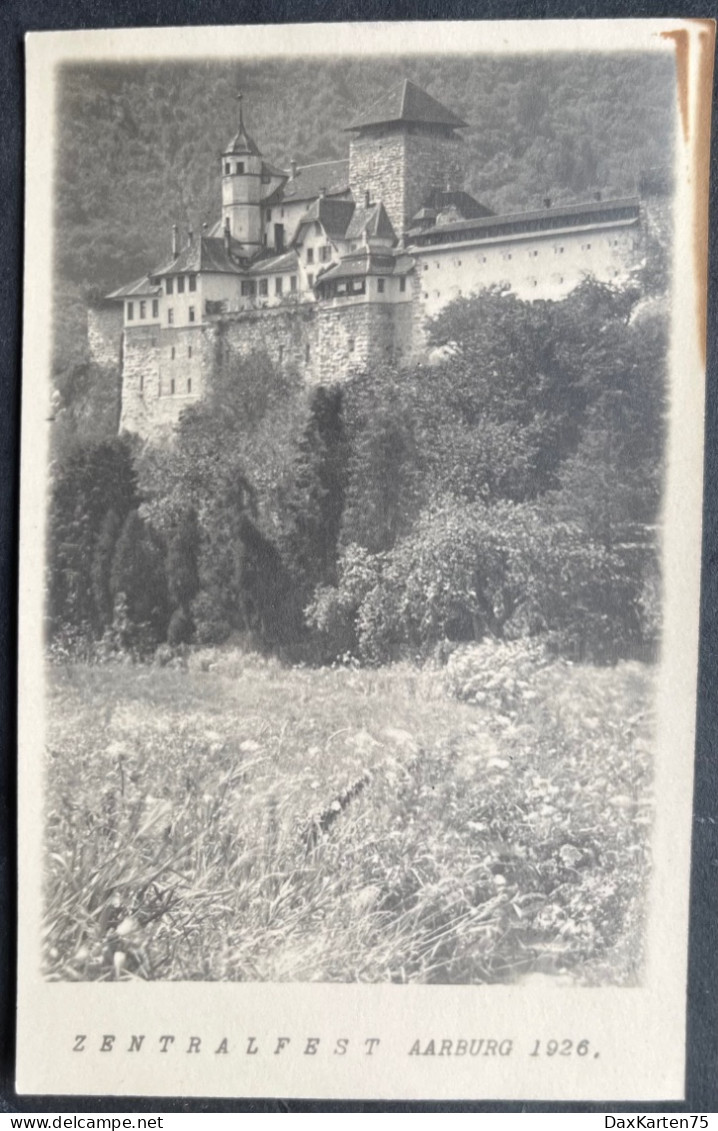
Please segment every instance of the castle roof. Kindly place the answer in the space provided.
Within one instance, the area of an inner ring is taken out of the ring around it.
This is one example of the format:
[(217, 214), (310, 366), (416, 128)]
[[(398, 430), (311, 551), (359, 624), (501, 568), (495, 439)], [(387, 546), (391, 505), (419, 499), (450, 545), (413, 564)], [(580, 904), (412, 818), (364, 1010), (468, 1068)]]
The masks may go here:
[(346, 131), (360, 130), (366, 127), (394, 123), (405, 123), (439, 125), (454, 128), (466, 127), (467, 123), (437, 101), (410, 80), (406, 79), (383, 94), (363, 113), (358, 116), (349, 126), (345, 127)]
[(319, 222), (329, 238), (343, 238), (352, 219), (355, 208), (353, 201), (325, 197), (319, 197), (312, 202), (300, 219), (297, 228), (297, 236), (304, 225)]
[(317, 285), (331, 279), (336, 279), (356, 277), (363, 277), (369, 275), (391, 275), (395, 273), (395, 259), (391, 252), (378, 253), (367, 248), (363, 248), (344, 257), (337, 263), (332, 265), (317, 277)]
[(296, 252), (292, 250), (287, 252), (267, 258), (263, 258), (252, 265), (249, 269), (249, 273), (253, 275), (260, 275), (280, 273), (284, 273), (296, 270), (298, 266), (298, 258)]
[(118, 300), (128, 298), (156, 297), (161, 291), (161, 288), (157, 284), (151, 284), (149, 276), (144, 276), (120, 288), (105, 296), (107, 300)]
[(223, 152), (224, 154), (261, 156), (260, 150), (245, 128), (242, 109), (242, 95), (240, 92), (237, 97), (239, 104), (239, 127), (237, 132), (228, 144)]
[(295, 175), (291, 177), (283, 187), (282, 198), (288, 202), (310, 200), (320, 196), (323, 191), (328, 195), (336, 195), (349, 192), (349, 163), (347, 159), (340, 159), (298, 166)]
[(464, 220), (490, 216), (494, 215), (493, 211), (478, 201), (466, 191), (459, 191), (434, 189), (424, 203), (424, 210), (433, 210), (435, 214), (453, 206)]
[(344, 238), (351, 239), (361, 238), (365, 233), (367, 237), (384, 238), (394, 240), (396, 236), (392, 225), (381, 201), (365, 206), (356, 205)]
[(487, 240), (533, 232), (545, 234), (577, 227), (593, 227), (604, 224), (623, 224), (634, 223), (638, 220), (640, 212), (640, 200), (636, 197), (605, 201), (594, 201), (518, 213), (511, 213), (450, 222), (424, 229), (414, 229), (409, 232), (417, 246), (462, 240)]
[(195, 239), (182, 250), (176, 257), (150, 272), (150, 278), (176, 274), (209, 272), (222, 273), (241, 273), (245, 270), (246, 254), (242, 250), (242, 245), (231, 238), (228, 252), (223, 237), (204, 235)]

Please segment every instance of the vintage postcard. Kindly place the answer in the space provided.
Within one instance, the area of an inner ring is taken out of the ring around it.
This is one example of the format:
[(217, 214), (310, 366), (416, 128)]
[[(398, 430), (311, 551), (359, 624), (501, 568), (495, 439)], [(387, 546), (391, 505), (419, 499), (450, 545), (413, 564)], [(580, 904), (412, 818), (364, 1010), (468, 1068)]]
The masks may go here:
[(708, 159), (714, 28), (707, 20), (269, 26), (30, 34), (27, 41), (27, 187), (21, 522), (19, 996), (17, 1089), (30, 1093), (408, 1099), (660, 1100), (683, 1096), (688, 904), (697, 660), (706, 302)]

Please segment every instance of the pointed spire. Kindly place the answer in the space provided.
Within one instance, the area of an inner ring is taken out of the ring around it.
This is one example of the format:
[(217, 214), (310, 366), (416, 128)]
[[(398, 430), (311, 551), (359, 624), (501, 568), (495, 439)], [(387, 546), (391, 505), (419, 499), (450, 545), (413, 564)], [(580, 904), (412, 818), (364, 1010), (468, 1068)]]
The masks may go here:
[(238, 90), (235, 96), (239, 106), (239, 114), (238, 131), (226, 147), (224, 151), (225, 154), (247, 154), (255, 156), (261, 156), (260, 150), (245, 128), (243, 117), (243, 102), (244, 96), (242, 91)]

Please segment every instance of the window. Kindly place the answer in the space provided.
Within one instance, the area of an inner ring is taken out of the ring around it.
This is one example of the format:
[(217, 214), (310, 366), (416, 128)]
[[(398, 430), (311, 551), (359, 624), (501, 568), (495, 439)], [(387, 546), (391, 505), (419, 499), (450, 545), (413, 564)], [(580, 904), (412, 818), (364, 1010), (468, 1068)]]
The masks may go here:
[(406, 290), (406, 278), (407, 277), (403, 276), (400, 279), (400, 292), (404, 293)]
[(139, 315), (140, 319), (146, 319), (146, 301), (142, 300), (139, 305)]
[(314, 264), (314, 251), (313, 247), (307, 247), (307, 264)]
[(504, 252), (501, 257), (506, 261), (508, 261), (512, 259), (512, 253), (508, 252)]
[(127, 302), (127, 320), (134, 320), (134, 304), (131, 302)]
[(229, 162), (225, 162), (224, 167), (224, 169), (225, 175), (229, 175), (231, 172), (231, 166)]
[(272, 216), (272, 212), (271, 208), (267, 209), (266, 216), (267, 222), (269, 222), (270, 221)]
[(166, 294), (170, 296), (173, 292), (173, 278), (169, 276), (166, 280)]
[(330, 260), (331, 256), (331, 247), (328, 245), (323, 245), (319, 250), (319, 256), (321, 262), (326, 262)]
[(534, 258), (538, 256), (538, 250), (532, 250), (528, 252), (529, 256), (530, 257)]
[(179, 294), (184, 293), (185, 287), (185, 279), (183, 275), (177, 276), (177, 293)]
[(156, 298), (152, 302), (152, 318), (159, 318), (159, 302)]
[(256, 284), (254, 280), (242, 280), (241, 285), (241, 293), (243, 297), (250, 297), (256, 295)]
[(259, 296), (268, 296), (268, 279), (263, 278), (259, 280)]
[(187, 382), (187, 393), (191, 395), (192, 389), (192, 379), (188, 377)]
[(196, 285), (197, 281), (196, 279), (196, 275), (192, 274), (188, 276), (189, 286), (189, 292), (195, 292), (197, 288)]
[(305, 361), (307, 364), (310, 360), (311, 352), (309, 343), (307, 343), (305, 347)]
[(173, 308), (168, 308), (167, 313), (167, 320), (169, 325), (172, 325), (174, 322), (174, 313)]
[(139, 390), (142, 395), (144, 388), (144, 375), (140, 374)]
[(171, 394), (175, 394), (175, 380), (173, 377), (170, 382), (170, 390)]
[(380, 294), (384, 293), (385, 289), (385, 279), (380, 277), (377, 281), (377, 289)]
[(347, 347), (349, 353), (353, 353), (355, 348), (355, 340), (353, 337), (348, 339)]
[(283, 282), (282, 277), (275, 277), (275, 296), (281, 296), (282, 294), (283, 286)]
[(171, 360), (175, 361), (176, 352), (175, 348), (173, 345), (171, 348)]
[(195, 322), (195, 306), (189, 306), (188, 311), (188, 318), (189, 322)]
[(278, 348), (278, 361), (280, 366), (282, 365), (284, 356), (284, 347), (281, 343)]
[(245, 171), (245, 167), (243, 162), (236, 162), (236, 174), (243, 175)]
[(297, 291), (297, 277), (293, 275), (290, 278), (290, 291), (294, 293)]
[(190, 344), (188, 347), (188, 358), (191, 358), (192, 356), (192, 347)]
[(426, 271), (429, 269), (429, 265), (428, 263), (424, 263), (423, 268), (424, 271)]
[(555, 253), (558, 254), (563, 254), (564, 250), (564, 246), (559, 246), (554, 248)]
[(307, 276), (308, 287), (313, 288), (314, 282), (314, 277), (312, 273), (308, 273)]

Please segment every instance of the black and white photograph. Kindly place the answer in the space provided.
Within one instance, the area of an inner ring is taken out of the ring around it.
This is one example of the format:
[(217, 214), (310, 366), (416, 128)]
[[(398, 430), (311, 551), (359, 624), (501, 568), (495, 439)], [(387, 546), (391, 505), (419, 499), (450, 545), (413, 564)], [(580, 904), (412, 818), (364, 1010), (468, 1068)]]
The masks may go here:
[[(218, 1025), (154, 1028), (151, 1012), (123, 1029), (70, 1022), (66, 1059), (100, 1056), (107, 1072), (139, 1073), (116, 1089), (140, 1092), (162, 1072), (213, 1062), (206, 1094), (222, 1094), (215, 1075), (234, 1052), (248, 1073), (298, 1054), (292, 1072), (329, 1070), (361, 1043), (362, 1056), (382, 1057), (378, 1026), (352, 1037), (365, 1001), (382, 1002), (395, 1026), (422, 1001), (435, 1017), (444, 993), (472, 993), (462, 1028), (415, 1025), (385, 1066), (385, 1094), (432, 1095), (435, 1066), (513, 1073), (512, 1095), (543, 1065), (543, 1088), (610, 1095), (633, 1074), (639, 1091), (662, 1079), (658, 1047), (641, 1067), (610, 1058), (605, 1029), (574, 1024), (609, 1000), (613, 1023), (630, 1032), (660, 993), (680, 1007), (685, 976), (699, 567), (705, 264), (695, 246), (704, 184), (696, 183), (697, 57), (714, 51), (700, 27), (666, 21), (581, 25), (469, 25), (402, 37), (390, 25), (303, 27), (300, 47), (275, 51), (260, 29), (214, 29), (212, 50), (179, 35), (174, 50), (138, 31), (116, 46), (73, 32), (29, 56), (40, 94), (28, 120), (29, 255), (23, 407), (23, 551), (34, 556), (21, 649), (21, 734), (33, 756), (21, 784), (28, 876), (21, 1052), (36, 1091), (32, 1002), (56, 1002), (55, 1037), (76, 1003), (111, 1001), (116, 1012), (192, 990), (196, 1002), (298, 1000), (336, 991), (328, 1033), (272, 1027), (230, 1036)], [(509, 1001), (512, 1019), (486, 1030), (477, 1001)], [(665, 958), (655, 902), (674, 911), (675, 936)], [(540, 1024), (542, 999), (575, 1018), (568, 1028)], [(680, 1089), (681, 1041), (664, 1083)], [(28, 317), (35, 285), (45, 319)]]

